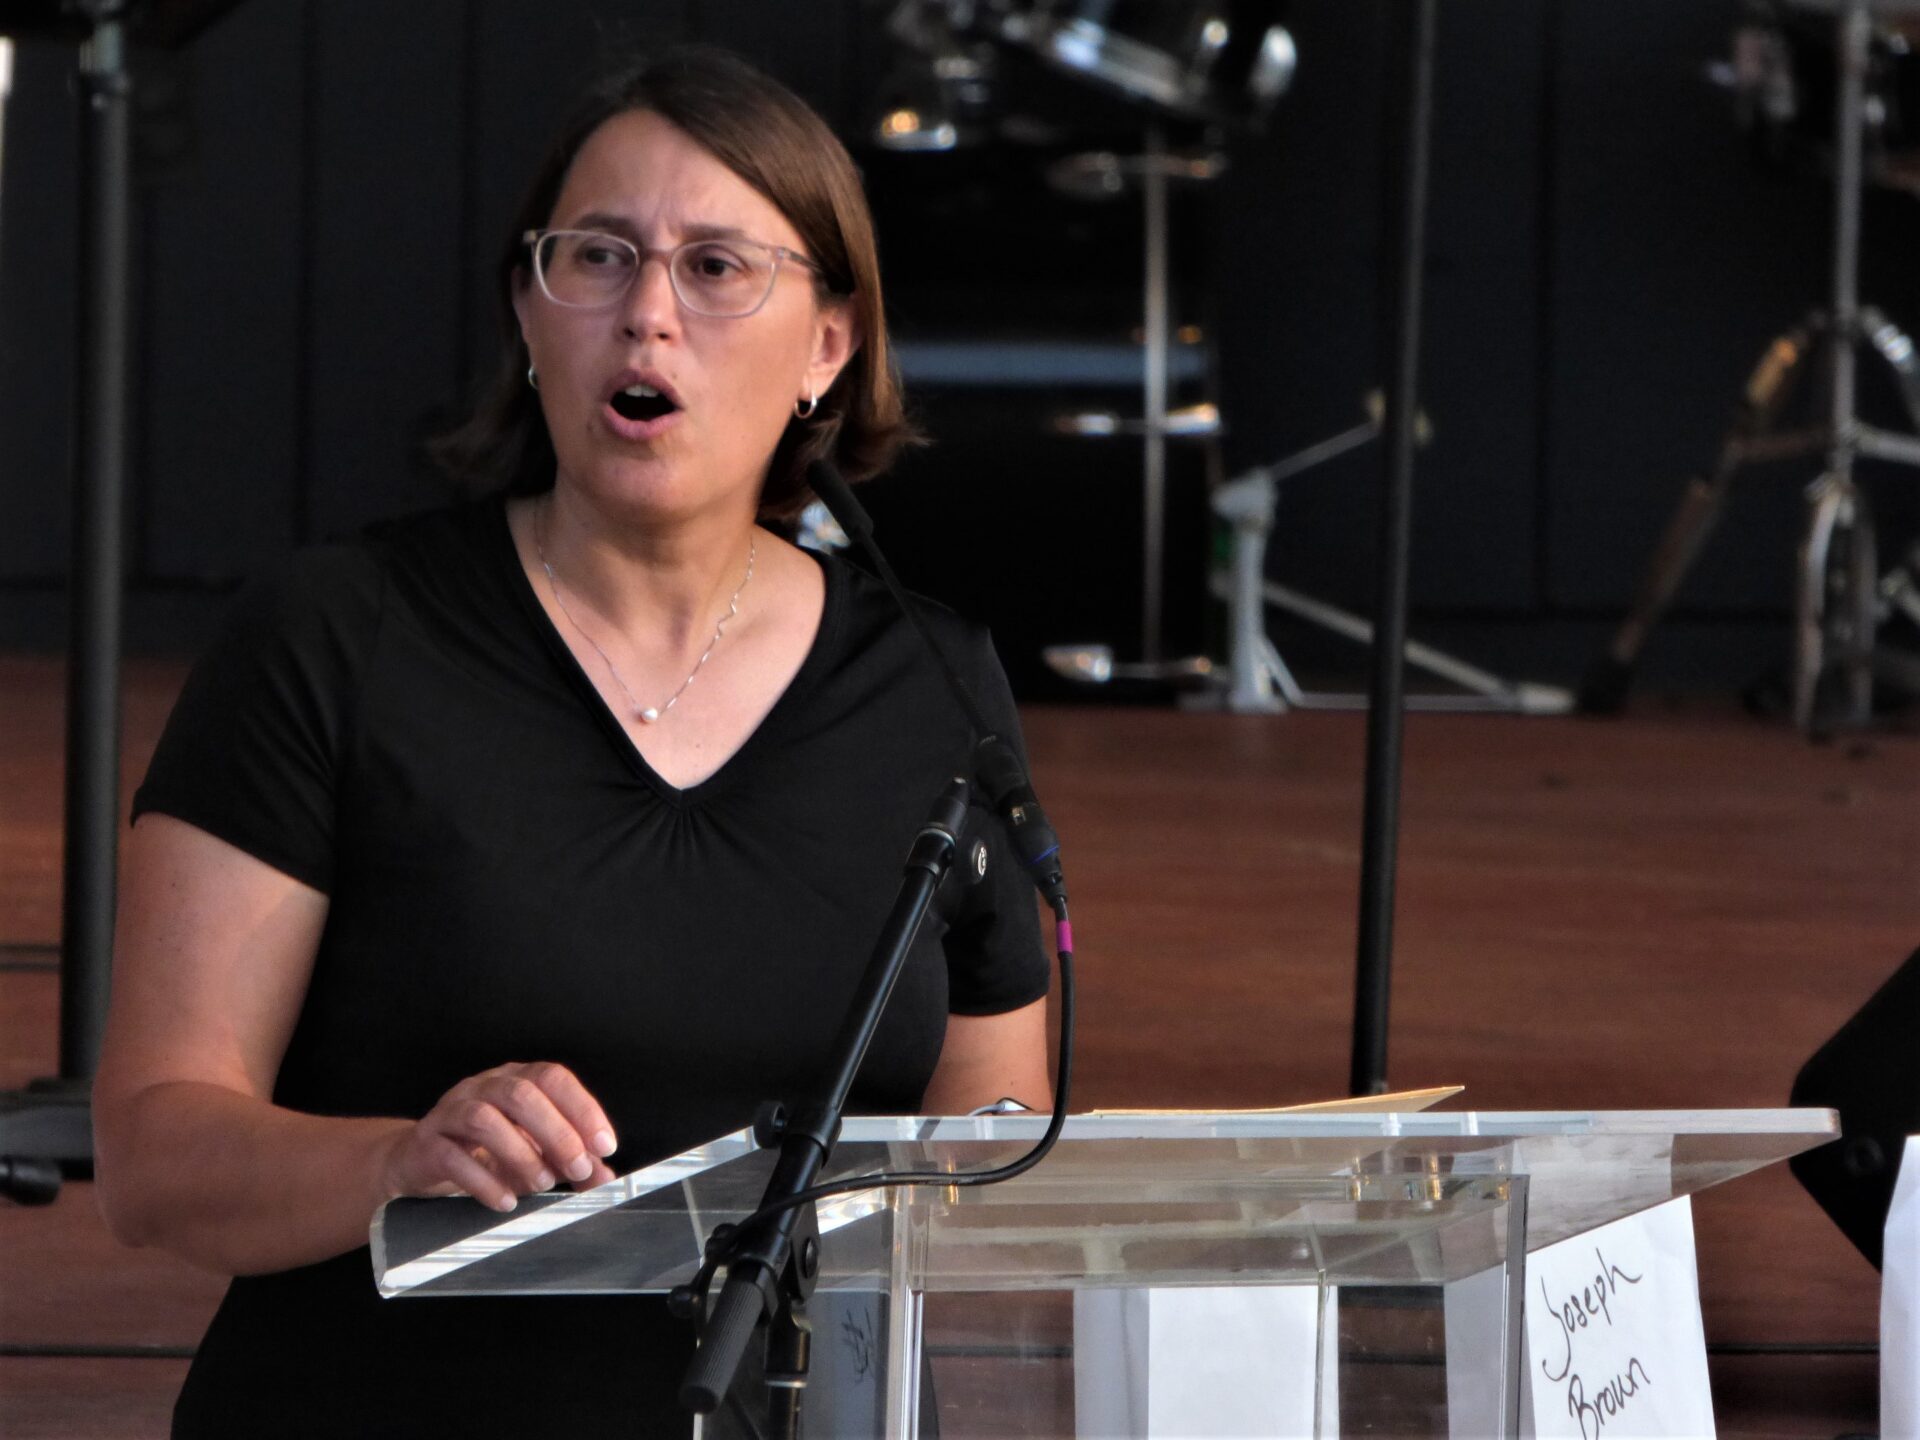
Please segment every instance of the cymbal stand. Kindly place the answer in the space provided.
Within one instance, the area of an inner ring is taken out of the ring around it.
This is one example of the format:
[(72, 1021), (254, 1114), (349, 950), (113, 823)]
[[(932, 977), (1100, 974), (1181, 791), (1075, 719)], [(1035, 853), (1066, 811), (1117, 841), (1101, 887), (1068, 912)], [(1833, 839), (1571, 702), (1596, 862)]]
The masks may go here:
[[(1738, 411), (1711, 475), (1693, 478), (1654, 552), (1628, 615), (1586, 677), (1579, 699), (1586, 710), (1613, 711), (1622, 705), (1641, 651), (1717, 521), (1736, 475), (1748, 465), (1823, 453), (1826, 467), (1807, 488), (1808, 517), (1797, 557), (1791, 682), (1793, 722), (1807, 732), (1830, 719), (1857, 726), (1870, 718), (1875, 675), (1920, 693), (1920, 680), (1906, 656), (1875, 649), (1875, 631), (1891, 607), (1913, 591), (1911, 573), (1902, 568), (1879, 580), (1868, 499), (1854, 480), (1855, 461), (1864, 457), (1920, 468), (1920, 439), (1865, 424), (1856, 414), (1856, 359), (1862, 344), (1888, 368), (1915, 432), (1920, 432), (1920, 372), (1911, 338), (1858, 296), (1866, 85), (1871, 31), (1869, 0), (1837, 0), (1834, 251), (1829, 305), (1771, 343), (1750, 376)], [(1796, 430), (1776, 431), (1775, 424), (1809, 362), (1817, 359), (1827, 382), (1827, 422)]]

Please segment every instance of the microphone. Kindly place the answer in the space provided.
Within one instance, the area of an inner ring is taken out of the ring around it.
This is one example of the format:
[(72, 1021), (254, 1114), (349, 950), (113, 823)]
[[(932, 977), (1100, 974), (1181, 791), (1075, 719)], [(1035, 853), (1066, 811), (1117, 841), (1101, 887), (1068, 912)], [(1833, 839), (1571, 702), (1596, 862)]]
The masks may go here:
[(807, 471), (808, 484), (851, 540), (858, 544), (938, 665), (977, 737), (974, 753), (976, 777), (993, 810), (1001, 817), (1018, 859), (1056, 915), (1063, 912), (1067, 899), (1058, 838), (1012, 745), (988, 724), (972, 694), (926, 625), (873, 538), (873, 520), (834, 466), (823, 460), (810, 464)]

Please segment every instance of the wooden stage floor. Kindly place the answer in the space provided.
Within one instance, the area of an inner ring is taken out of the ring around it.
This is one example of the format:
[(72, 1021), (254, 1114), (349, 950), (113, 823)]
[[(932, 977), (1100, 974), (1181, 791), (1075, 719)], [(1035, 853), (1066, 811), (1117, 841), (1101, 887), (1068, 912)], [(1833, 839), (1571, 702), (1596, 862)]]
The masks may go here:
[[(1883, 733), (1818, 746), (1723, 706), (1648, 706), (1619, 721), (1415, 716), (1408, 727), (1390, 1072), (1395, 1087), (1461, 1082), (1476, 1109), (1763, 1107), (1784, 1104), (1794, 1071), (1920, 943), (1920, 735)], [(1075, 900), (1081, 1003), (1075, 1106), (1250, 1106), (1334, 1096), (1346, 1085), (1359, 847), (1363, 722), (1358, 716), (1224, 717), (1126, 709), (1043, 708), (1026, 716), (1038, 783), (1062, 833)], [(90, 1186), (72, 1184), (48, 1210), (0, 1209), (0, 1432), (10, 1437), (156, 1435), (221, 1284), (163, 1256), (113, 1248), (93, 1211)], [(1878, 1277), (1778, 1166), (1705, 1195), (1696, 1204), (1702, 1290), (1724, 1437), (1826, 1437), (1875, 1429)], [(0, 657), (0, 1071), (0, 1086), (15, 1087), (54, 1066), (60, 812), (61, 669), (51, 660)], [(181, 673), (176, 665), (136, 664), (127, 672), (127, 788), (141, 772)]]

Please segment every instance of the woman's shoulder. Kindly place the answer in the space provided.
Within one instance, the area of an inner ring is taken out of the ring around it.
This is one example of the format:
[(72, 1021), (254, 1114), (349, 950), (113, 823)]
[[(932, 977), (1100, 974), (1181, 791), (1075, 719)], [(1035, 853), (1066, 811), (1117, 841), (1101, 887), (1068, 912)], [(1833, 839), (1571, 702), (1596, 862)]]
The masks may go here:
[(367, 630), (376, 623), (383, 602), (385, 579), (379, 556), (355, 540), (306, 544), (260, 568), (241, 590), (226, 615), (225, 638), (229, 645), (247, 639), (292, 642), (335, 640)]
[(359, 553), (363, 563), (375, 566), (390, 576), (403, 576), (413, 572), (465, 571), (497, 561), (502, 543), (508, 543), (505, 498), (497, 495), (436, 505), (369, 522), (358, 534), (338, 543)]
[(283, 641), (355, 646), (369, 638), (380, 622), (397, 582), (410, 575), (444, 573), (483, 552), (489, 515), (498, 523), (498, 502), (481, 501), (435, 508), (375, 522), (358, 533), (303, 545), (263, 566), (242, 590), (229, 613), (227, 634), (274, 635)]

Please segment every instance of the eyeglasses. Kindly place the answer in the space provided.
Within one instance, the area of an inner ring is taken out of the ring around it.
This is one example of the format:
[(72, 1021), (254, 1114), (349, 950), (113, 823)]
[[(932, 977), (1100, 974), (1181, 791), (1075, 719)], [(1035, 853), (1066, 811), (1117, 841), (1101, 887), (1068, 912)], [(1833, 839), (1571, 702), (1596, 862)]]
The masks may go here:
[(771, 294), (782, 261), (789, 261), (820, 274), (819, 265), (790, 249), (739, 238), (690, 240), (669, 250), (644, 249), (619, 236), (596, 231), (530, 230), (522, 238), (531, 251), (535, 275), (544, 294), (555, 303), (570, 308), (601, 308), (619, 302), (633, 284), (647, 255), (664, 255), (674, 293), (688, 310), (707, 317), (742, 318), (759, 311)]

